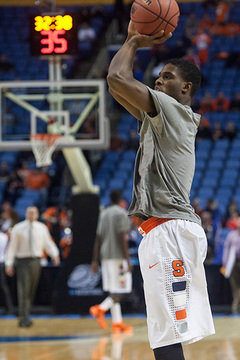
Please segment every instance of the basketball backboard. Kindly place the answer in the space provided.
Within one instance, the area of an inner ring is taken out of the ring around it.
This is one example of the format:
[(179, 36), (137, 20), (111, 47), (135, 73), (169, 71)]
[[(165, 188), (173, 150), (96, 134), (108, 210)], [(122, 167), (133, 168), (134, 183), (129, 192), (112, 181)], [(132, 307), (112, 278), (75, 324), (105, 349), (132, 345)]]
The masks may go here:
[[(0, 121), (0, 150), (31, 150), (31, 143), (30, 139), (31, 135), (41, 133), (51, 133), (60, 134), (64, 137), (58, 143), (57, 149), (61, 149), (71, 147), (78, 147), (82, 149), (105, 149), (109, 147), (110, 136), (108, 120), (105, 113), (105, 84), (104, 80), (64, 80), (62, 81), (20, 81), (2, 82), (0, 85), (0, 104), (1, 108)], [(70, 134), (71, 141), (65, 141)]]

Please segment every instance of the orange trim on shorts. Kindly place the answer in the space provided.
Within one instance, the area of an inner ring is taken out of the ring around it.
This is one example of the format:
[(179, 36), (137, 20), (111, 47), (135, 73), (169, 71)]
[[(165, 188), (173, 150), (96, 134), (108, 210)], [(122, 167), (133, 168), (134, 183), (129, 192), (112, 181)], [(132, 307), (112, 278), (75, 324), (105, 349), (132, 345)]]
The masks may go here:
[(138, 228), (139, 233), (143, 236), (144, 236), (150, 232), (153, 229), (157, 226), (162, 224), (173, 219), (168, 218), (164, 218), (152, 217), (151, 218), (143, 222)]
[(184, 308), (183, 310), (179, 310), (175, 312), (176, 320), (182, 320), (186, 318), (187, 316), (186, 310)]

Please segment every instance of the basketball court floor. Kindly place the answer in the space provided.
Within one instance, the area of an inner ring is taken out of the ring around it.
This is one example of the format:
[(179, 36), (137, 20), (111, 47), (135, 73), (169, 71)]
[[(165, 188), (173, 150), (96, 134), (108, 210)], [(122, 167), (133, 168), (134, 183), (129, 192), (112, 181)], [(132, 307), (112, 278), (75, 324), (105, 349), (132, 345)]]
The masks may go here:
[[(3, 316), (0, 319), (0, 360), (111, 360), (153, 360), (154, 358), (148, 342), (146, 323), (146, 319), (145, 315), (131, 315), (123, 317), (125, 322), (134, 326), (134, 333), (127, 334), (111, 335), (110, 329), (111, 324), (110, 318), (107, 319), (109, 329), (105, 330), (101, 330), (94, 319), (77, 315), (47, 316), (33, 316), (34, 325), (30, 328), (19, 328), (16, 316), (11, 316), (7, 317)], [(240, 359), (240, 316), (229, 316), (215, 315), (214, 320), (216, 330), (216, 334), (196, 343), (184, 347), (184, 351), (186, 360), (236, 360)]]

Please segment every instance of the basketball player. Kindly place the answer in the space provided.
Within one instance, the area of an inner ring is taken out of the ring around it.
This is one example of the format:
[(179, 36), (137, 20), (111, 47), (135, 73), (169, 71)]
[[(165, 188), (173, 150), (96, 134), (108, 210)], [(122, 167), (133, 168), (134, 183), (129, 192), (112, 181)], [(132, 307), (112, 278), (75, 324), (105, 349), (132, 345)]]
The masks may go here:
[(99, 265), (99, 260), (101, 260), (102, 272), (103, 290), (110, 293), (101, 304), (90, 307), (90, 314), (97, 319), (99, 326), (106, 330), (107, 326), (105, 318), (105, 313), (110, 309), (112, 320), (112, 333), (118, 333), (131, 332), (133, 328), (123, 322), (120, 302), (123, 295), (132, 291), (132, 281), (131, 266), (129, 262), (128, 246), (125, 238), (126, 232), (130, 231), (130, 222), (126, 210), (119, 205), (122, 199), (121, 191), (117, 190), (112, 190), (110, 195), (111, 201), (111, 205), (102, 211), (99, 218), (97, 230), (97, 235), (94, 247), (92, 264), (92, 271), (97, 273)]
[(139, 35), (130, 21), (126, 41), (111, 62), (107, 78), (110, 94), (138, 120), (140, 139), (140, 145), (136, 157), (134, 178), (133, 196), (128, 215), (139, 217), (143, 221), (139, 228), (143, 238), (139, 247), (139, 260), (144, 283), (149, 340), (156, 360), (184, 360), (182, 344), (189, 344), (215, 332), (208, 296), (203, 263), (205, 259), (207, 248), (207, 240), (199, 218), (190, 204), (189, 195), (195, 168), (195, 158), (194, 147), (200, 116), (194, 113), (190, 107), (192, 98), (200, 86), (201, 76), (199, 69), (192, 63), (185, 59), (169, 59), (160, 73), (153, 90), (134, 79), (132, 68), (137, 49), (163, 43), (170, 38), (172, 34), (164, 35), (163, 31), (151, 36)]

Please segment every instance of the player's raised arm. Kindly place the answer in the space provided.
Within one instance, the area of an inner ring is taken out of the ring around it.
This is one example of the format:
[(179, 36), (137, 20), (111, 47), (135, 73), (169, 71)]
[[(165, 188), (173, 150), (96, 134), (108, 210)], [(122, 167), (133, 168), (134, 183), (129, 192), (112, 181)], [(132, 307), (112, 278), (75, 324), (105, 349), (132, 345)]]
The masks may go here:
[(157, 34), (151, 36), (141, 35), (135, 30), (131, 21), (130, 21), (128, 29), (128, 36), (126, 41), (111, 61), (107, 78), (110, 93), (114, 96), (116, 100), (126, 108), (131, 113), (135, 112), (139, 116), (133, 115), (140, 119), (140, 115), (139, 110), (154, 114), (156, 111), (152, 98), (146, 86), (134, 78), (133, 73), (133, 63), (136, 52), (138, 48), (143, 48), (150, 47), (156, 44), (162, 43), (171, 37), (171, 32), (165, 36), (163, 31)]

